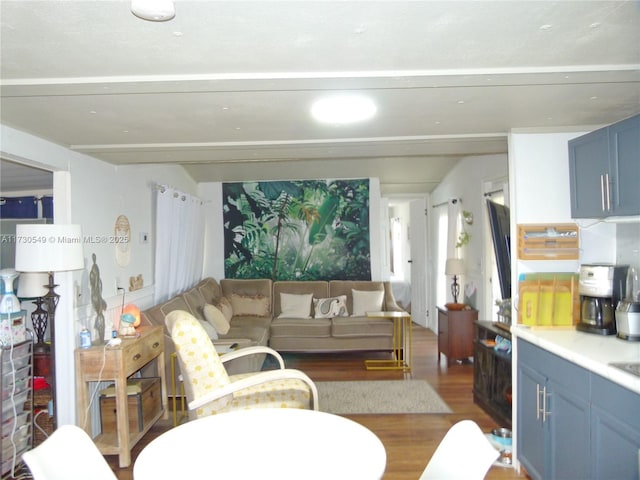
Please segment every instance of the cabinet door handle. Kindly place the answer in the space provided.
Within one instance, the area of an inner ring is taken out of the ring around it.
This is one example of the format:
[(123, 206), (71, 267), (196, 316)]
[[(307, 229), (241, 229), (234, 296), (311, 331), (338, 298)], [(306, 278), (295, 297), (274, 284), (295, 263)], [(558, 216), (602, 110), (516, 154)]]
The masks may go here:
[(159, 347), (160, 343), (161, 342), (155, 342), (152, 346), (153, 349), (155, 349)]
[(605, 193), (604, 180), (604, 176), (602, 173), (600, 177), (601, 189), (601, 207), (603, 212), (606, 211), (605, 204)]
[(539, 420), (540, 418), (540, 388), (539, 384), (536, 384), (536, 419)]
[(547, 411), (547, 396), (546, 387), (547, 386), (543, 387), (543, 401), (542, 416), (542, 420), (544, 424), (546, 421), (546, 417), (552, 413), (551, 411)]
[(606, 196), (605, 194), (607, 205), (607, 211), (611, 212), (611, 199), (610, 184), (609, 175), (607, 172), (605, 175), (605, 180)]
[(136, 361), (140, 359), (141, 358), (141, 354), (140, 353), (136, 353), (138, 354), (134, 355), (133, 360)]

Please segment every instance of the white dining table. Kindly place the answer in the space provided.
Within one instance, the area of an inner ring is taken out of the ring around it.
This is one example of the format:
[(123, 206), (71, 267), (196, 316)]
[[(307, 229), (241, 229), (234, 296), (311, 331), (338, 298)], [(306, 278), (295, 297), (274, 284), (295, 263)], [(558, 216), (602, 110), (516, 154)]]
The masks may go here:
[(321, 479), (365, 480), (382, 478), (386, 464), (386, 452), (383, 444), (373, 432), (356, 422), (340, 416), (317, 411), (286, 408), (259, 408), (255, 409), (229, 412), (196, 419), (167, 431), (149, 443), (139, 454), (134, 464), (133, 480), (153, 480), (182, 478), (197, 479), (276, 479), (280, 480)]

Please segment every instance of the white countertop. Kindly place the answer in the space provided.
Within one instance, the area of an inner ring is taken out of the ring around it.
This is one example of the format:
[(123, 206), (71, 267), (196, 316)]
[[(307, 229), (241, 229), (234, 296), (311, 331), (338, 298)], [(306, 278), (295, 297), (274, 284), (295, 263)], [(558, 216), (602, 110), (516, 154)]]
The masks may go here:
[(610, 363), (635, 362), (640, 362), (640, 342), (632, 342), (619, 339), (614, 335), (609, 336), (580, 332), (574, 329), (557, 328), (530, 327), (522, 325), (511, 325), (511, 333), (513, 338), (521, 338), (584, 368), (604, 377), (630, 390), (640, 394), (640, 377), (611, 366)]

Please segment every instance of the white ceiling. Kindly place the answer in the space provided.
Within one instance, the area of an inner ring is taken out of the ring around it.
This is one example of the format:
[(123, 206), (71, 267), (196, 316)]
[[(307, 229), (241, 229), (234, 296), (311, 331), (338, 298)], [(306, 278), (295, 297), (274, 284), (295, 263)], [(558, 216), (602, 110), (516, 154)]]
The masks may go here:
[[(640, 112), (640, 1), (625, 1), (258, 1), (176, 1), (176, 18), (160, 24), (141, 20), (129, 12), (129, 1), (1, 1), (1, 122), (114, 164), (181, 162), (196, 181), (227, 181), (254, 179), (379, 176), (384, 192), (430, 192), (462, 155), (507, 152), (507, 133), (513, 128), (551, 129), (608, 124)], [(309, 117), (310, 102), (327, 94), (346, 91), (367, 94), (378, 104), (378, 114), (372, 121), (352, 126), (319, 125)]]

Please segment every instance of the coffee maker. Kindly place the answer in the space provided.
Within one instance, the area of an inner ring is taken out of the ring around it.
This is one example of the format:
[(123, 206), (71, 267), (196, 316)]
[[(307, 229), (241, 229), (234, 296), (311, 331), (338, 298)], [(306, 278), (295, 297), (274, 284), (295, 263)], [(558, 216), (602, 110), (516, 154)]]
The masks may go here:
[(609, 264), (586, 264), (580, 266), (579, 285), (579, 291), (581, 303), (580, 321), (576, 327), (579, 331), (604, 335), (611, 335), (616, 334), (615, 310), (618, 302), (625, 297), (626, 278), (628, 266), (617, 266)]

